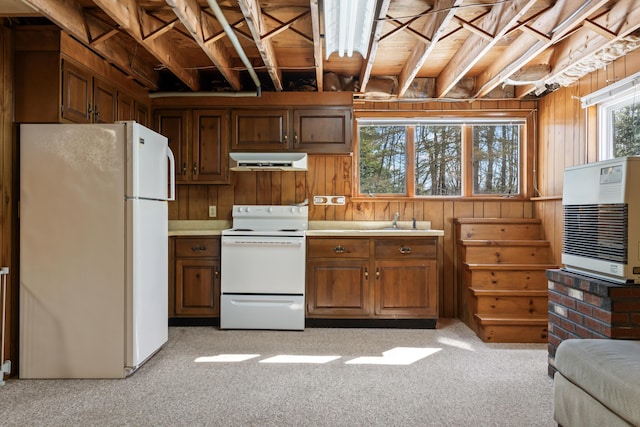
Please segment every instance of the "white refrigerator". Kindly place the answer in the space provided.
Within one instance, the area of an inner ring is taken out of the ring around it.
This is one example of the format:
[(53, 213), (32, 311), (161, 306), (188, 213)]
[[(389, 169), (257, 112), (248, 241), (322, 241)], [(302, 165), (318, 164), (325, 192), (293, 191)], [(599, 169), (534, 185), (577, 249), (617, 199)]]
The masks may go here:
[(19, 211), (20, 233), (20, 287), (19, 378), (122, 378), (132, 373), (159, 350), (168, 338), (168, 201), (175, 199), (173, 156), (168, 146), (167, 138), (133, 121), (110, 124), (26, 124), (20, 125), (20, 196)]

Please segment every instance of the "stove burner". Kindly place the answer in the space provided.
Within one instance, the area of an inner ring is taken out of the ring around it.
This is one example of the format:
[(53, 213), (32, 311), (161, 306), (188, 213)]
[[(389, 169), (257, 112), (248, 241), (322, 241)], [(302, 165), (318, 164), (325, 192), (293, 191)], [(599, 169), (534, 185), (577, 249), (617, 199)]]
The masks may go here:
[(299, 231), (299, 229), (295, 229), (294, 228), (290, 229), (281, 229), (277, 231), (286, 232), (295, 232)]
[(245, 232), (254, 231), (253, 229), (245, 228), (234, 228), (233, 231), (239, 231), (243, 232), (243, 231)]

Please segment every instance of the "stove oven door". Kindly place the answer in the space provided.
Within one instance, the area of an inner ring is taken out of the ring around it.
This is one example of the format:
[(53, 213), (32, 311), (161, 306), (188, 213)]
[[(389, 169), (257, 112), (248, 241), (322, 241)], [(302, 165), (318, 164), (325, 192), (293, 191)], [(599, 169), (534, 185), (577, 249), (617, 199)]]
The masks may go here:
[(221, 242), (221, 311), (220, 324), (222, 329), (285, 329), (300, 330), (304, 329), (305, 253), (305, 236), (222, 236)]

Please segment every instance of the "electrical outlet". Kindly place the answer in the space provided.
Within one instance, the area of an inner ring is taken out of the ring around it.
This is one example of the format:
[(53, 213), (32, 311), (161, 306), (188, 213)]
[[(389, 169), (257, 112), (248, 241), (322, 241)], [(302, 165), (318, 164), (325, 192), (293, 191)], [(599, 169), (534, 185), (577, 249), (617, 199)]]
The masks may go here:
[(216, 217), (217, 215), (217, 207), (215, 206), (209, 206), (209, 217)]

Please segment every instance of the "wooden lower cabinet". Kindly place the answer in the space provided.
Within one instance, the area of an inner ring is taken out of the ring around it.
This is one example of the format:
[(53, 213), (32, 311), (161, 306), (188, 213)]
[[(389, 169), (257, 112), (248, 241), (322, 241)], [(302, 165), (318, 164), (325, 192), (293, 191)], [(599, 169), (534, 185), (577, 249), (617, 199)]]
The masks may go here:
[(170, 289), (170, 296), (173, 295), (174, 309), (171, 317), (218, 317), (220, 312), (219, 302), (220, 298), (220, 239), (216, 237), (174, 237), (174, 289)]
[(306, 286), (307, 318), (352, 318), (437, 319), (438, 314), (437, 307), (437, 237), (422, 237), (406, 239), (373, 237), (351, 238), (322, 237), (307, 237), (307, 282)]

